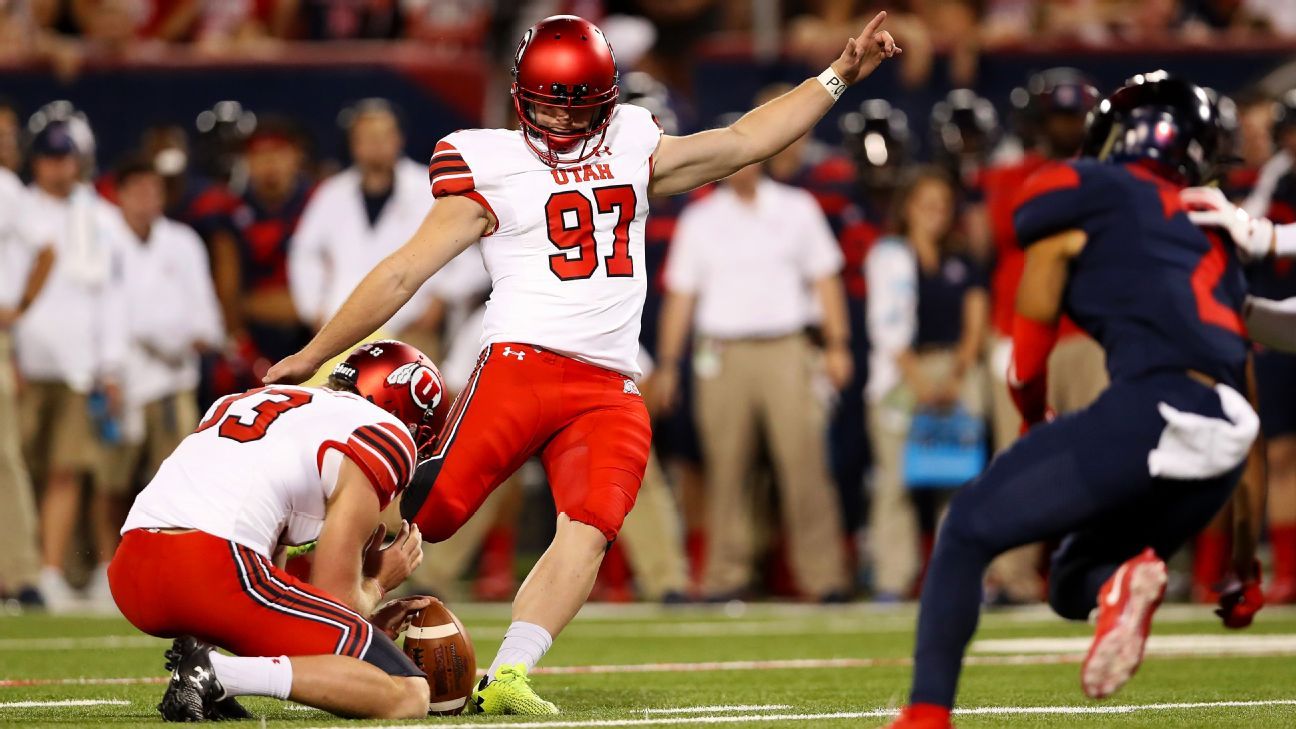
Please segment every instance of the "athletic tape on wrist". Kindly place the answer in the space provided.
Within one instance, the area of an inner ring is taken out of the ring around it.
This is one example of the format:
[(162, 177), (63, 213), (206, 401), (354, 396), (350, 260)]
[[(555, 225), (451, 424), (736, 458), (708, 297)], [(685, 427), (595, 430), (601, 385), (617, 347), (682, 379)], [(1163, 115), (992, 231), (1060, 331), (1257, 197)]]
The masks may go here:
[(828, 92), (835, 102), (841, 97), (847, 87), (847, 85), (829, 65), (816, 79)]

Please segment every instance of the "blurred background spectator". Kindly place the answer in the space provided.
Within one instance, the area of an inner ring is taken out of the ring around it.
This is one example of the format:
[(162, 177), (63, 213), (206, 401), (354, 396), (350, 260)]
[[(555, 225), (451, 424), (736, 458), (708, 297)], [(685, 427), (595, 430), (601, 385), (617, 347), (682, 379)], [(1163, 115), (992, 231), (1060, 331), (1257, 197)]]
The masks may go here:
[[(693, 376), (716, 358), (659, 332), (672, 259), (689, 257), (680, 218), (714, 206), (757, 177), (650, 203), (644, 265), (650, 279), (641, 341), (661, 366), (642, 386), (649, 402), (676, 404), (653, 412), (656, 456), (637, 516), (608, 557), (595, 595), (604, 599), (718, 597), (744, 590), (815, 599), (862, 587), (884, 598), (909, 596), (920, 572), (921, 540), (904, 469), (907, 425), (917, 397), (983, 414), (993, 436), (986, 453), (1008, 447), (1019, 427), (1002, 382), (1020, 258), (1010, 224), (1018, 190), (1039, 166), (1073, 155), (1096, 97), (1132, 74), (1163, 66), (1214, 88), (1233, 120), (1236, 156), (1221, 185), (1253, 212), (1296, 221), (1296, 96), (1296, 3), (1274, 0), (406, 0), (0, 0), (0, 79), (14, 102), (0, 101), (0, 169), (0, 226), (0, 510), (14, 515), (1, 543), (0, 591), (30, 604), (44, 585), (52, 608), (77, 603), (81, 582), (95, 595), (94, 567), (112, 544), (112, 495), (136, 488), (171, 437), (182, 431), (182, 413), (196, 376), (198, 405), (259, 383), (258, 371), (308, 337), (372, 263), (400, 244), (429, 208), (425, 163), (437, 138), (457, 128), (510, 123), (510, 61), (521, 31), (543, 15), (570, 11), (599, 20), (617, 50), (623, 100), (650, 108), (668, 134), (696, 132), (719, 114), (780, 93), (823, 67), (865, 17), (883, 8), (907, 53), (843, 97), (820, 126), (767, 164), (758, 187), (801, 188), (813, 199), (818, 222), (792, 226), (784, 241), (840, 262), (840, 290), (821, 316), (828, 376), (777, 386), (769, 363), (748, 382), (788, 396), (771, 422), (811, 438), (791, 474), (770, 433), (745, 463), (759, 476), (717, 479), (696, 430), (733, 414), (712, 402), (717, 381)], [(441, 544), (420, 579), (442, 593), (468, 574), (479, 597), (508, 598), (548, 526), (530, 515), (552, 508), (540, 476), (524, 469), (453, 546)], [(465, 382), (477, 355), (474, 315), (489, 294), (489, 279), (474, 248), (438, 277), (383, 332), (413, 340)], [(1285, 424), (1295, 369), (1289, 357), (1259, 352), (1262, 412), (1271, 441), (1269, 543), (1275, 568), (1274, 600), (1296, 600), (1296, 442)], [(1070, 326), (1052, 361), (1055, 410), (1081, 408), (1106, 382), (1095, 344)], [(1034, 602), (1044, 588), (1038, 544), (995, 562), (988, 597), (999, 602)], [(1225, 518), (1199, 539), (1193, 595), (1208, 598), (1228, 529)], [(1250, 274), (1269, 295), (1296, 295), (1291, 267), (1261, 264)], [(131, 364), (182, 318), (193, 328), (173, 337), (176, 349), (147, 367)], [(897, 358), (907, 362), (943, 360), (965, 374), (903, 379)], [(198, 280), (159, 273), (172, 263), (209, 281), (221, 304), (215, 320), (204, 313)], [(985, 349), (976, 348), (978, 303), (980, 270), (991, 271)], [(781, 495), (806, 489), (826, 504), (796, 518)], [(897, 306), (888, 258), (916, 288)], [(131, 234), (97, 236), (101, 217), (120, 233), (122, 215), (137, 219)], [(196, 258), (189, 234), (154, 238), (183, 224), (199, 235), (206, 257)], [(39, 534), (21, 518), (34, 500), (42, 506)], [(807, 540), (834, 556), (807, 568)], [(707, 247), (739, 243), (728, 221)], [(71, 124), (74, 146), (55, 139), (50, 122)], [(882, 310), (913, 319), (896, 337)], [(933, 517), (941, 500), (920, 496), (918, 513)], [(682, 524), (690, 573), (682, 576), (678, 549)], [(746, 275), (737, 282), (765, 294), (765, 279)], [(720, 522), (730, 504), (751, 516)], [(184, 316), (155, 302), (183, 299)], [(13, 359), (25, 383), (2, 376)], [(164, 218), (150, 213), (160, 186)], [(133, 270), (159, 283), (130, 284)], [(16, 438), (28, 446), (25, 460), (14, 456)], [(816, 351), (796, 336), (798, 352)]]
[(988, 306), (985, 277), (978, 264), (961, 251), (955, 233), (955, 187), (947, 175), (937, 168), (915, 169), (895, 196), (894, 233), (879, 240), (866, 259), (865, 270), (869, 291), (867, 324), (872, 356), (868, 386), (871, 437), (877, 467), (873, 482), (870, 531), (875, 597), (895, 601), (909, 596), (920, 567), (919, 519), (907, 487), (904, 449), (915, 413), (959, 410), (976, 419), (984, 415), (984, 396), (980, 374), (980, 359), (987, 324)]
[(96, 548), (100, 554), (112, 554), (118, 542), (118, 532), (135, 494), (149, 482), (161, 464), (198, 423), (199, 358), (202, 353), (221, 350), (224, 334), (205, 246), (191, 227), (164, 217), (165, 182), (150, 158), (135, 158), (119, 167), (114, 177), (119, 212), (116, 232), (124, 251), (126, 314), (130, 340), (125, 366), (119, 441), (108, 448), (98, 485), (104, 498), (94, 524)]
[[(97, 476), (104, 460), (103, 445), (118, 440), (115, 422), (124, 407), (122, 387), (129, 341), (126, 301), (125, 254), (116, 226), (117, 211), (83, 182), (93, 163), (93, 146), (89, 125), (83, 117), (47, 107), (31, 148), (32, 185), (27, 207), (20, 218), (28, 244), (49, 245), (54, 256), (45, 281), (16, 324), (14, 339), (19, 372), (25, 381), (21, 405), (26, 461), (36, 481), (43, 485), (40, 503), (42, 568), (39, 586), (48, 607), (55, 612), (73, 607), (78, 599), (64, 575), (81, 510), (81, 480)], [(88, 592), (94, 602), (109, 601), (105, 568), (112, 553), (98, 550)], [(106, 518), (103, 494), (96, 494), (90, 521)], [(31, 265), (40, 266), (45, 259), (37, 255)]]
[[(369, 270), (408, 239), (427, 215), (427, 167), (403, 156), (403, 134), (395, 111), (384, 101), (370, 98), (346, 110), (343, 115), (348, 134), (351, 166), (322, 182), (302, 213), (300, 224), (293, 233), (287, 256), (287, 270), (295, 315), (316, 331), (328, 320)], [(408, 338), (407, 331), (416, 327), (429, 304), (428, 295), (417, 295), (395, 315), (378, 337)]]
[(19, 166), (17, 136), (17, 110), (8, 102), (0, 101), (0, 512), (9, 515), (7, 528), (0, 532), (0, 597), (11, 599), (28, 606), (39, 606), (42, 602), (37, 586), (38, 569), (36, 513), (32, 486), (22, 451), (22, 436), (20, 427), (18, 382), (13, 361), (12, 329), (34, 300), (54, 260), (49, 241), (28, 234), (29, 225), (24, 217), (29, 195), (14, 170)]
[[(697, 418), (706, 466), (707, 554), (701, 589), (706, 599), (725, 599), (747, 593), (757, 545), (753, 472), (762, 443), (768, 453), (778, 490), (777, 503), (792, 569), (803, 595), (821, 600), (842, 599), (847, 588), (839, 505), (829, 477), (825, 438), (827, 400), (818, 380), (826, 374), (832, 389), (844, 388), (853, 377), (848, 323), (840, 274), (842, 258), (834, 237), (815, 199), (804, 191), (769, 179), (758, 164), (734, 173), (717, 190), (684, 210), (676, 228), (665, 273), (668, 295), (662, 309), (658, 349), (662, 376), (652, 383), (657, 399), (668, 406), (676, 400), (678, 365), (690, 327), (696, 332), (693, 359)], [(813, 348), (804, 330), (817, 322), (822, 333), (822, 354)]]
[(296, 351), (309, 340), (310, 330), (296, 310), (289, 288), (288, 246), (314, 188), (305, 170), (306, 142), (294, 123), (279, 119), (262, 120), (247, 140), (242, 163), (246, 165), (246, 185), (233, 209), (212, 236), (212, 268), (227, 330), (247, 360), (255, 362), (254, 371), (260, 373), (272, 363)]

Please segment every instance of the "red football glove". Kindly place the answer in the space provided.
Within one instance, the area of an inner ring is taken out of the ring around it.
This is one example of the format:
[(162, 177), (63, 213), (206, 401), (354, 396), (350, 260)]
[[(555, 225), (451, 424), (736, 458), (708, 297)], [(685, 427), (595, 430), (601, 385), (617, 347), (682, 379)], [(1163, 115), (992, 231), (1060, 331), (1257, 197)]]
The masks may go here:
[(1254, 563), (1251, 575), (1243, 579), (1231, 575), (1220, 590), (1219, 607), (1215, 612), (1222, 620), (1225, 627), (1233, 629), (1242, 629), (1250, 626), (1256, 613), (1264, 606), (1264, 596), (1260, 584), (1261, 569), (1258, 561)]

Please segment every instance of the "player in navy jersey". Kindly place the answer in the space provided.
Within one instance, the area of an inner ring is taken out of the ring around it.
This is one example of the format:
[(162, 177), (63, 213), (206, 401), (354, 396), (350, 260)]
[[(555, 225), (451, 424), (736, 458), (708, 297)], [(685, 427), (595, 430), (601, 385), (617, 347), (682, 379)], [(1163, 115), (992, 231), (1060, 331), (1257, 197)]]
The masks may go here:
[(1159, 73), (1137, 76), (1099, 105), (1089, 123), (1082, 160), (1045, 166), (1024, 185), (1014, 221), (1018, 240), (1026, 249), (1026, 268), (1018, 294), (1009, 382), (1027, 427), (1045, 423), (1046, 361), (1061, 313), (1067, 314), (1104, 347), (1112, 385), (1089, 408), (1032, 429), (953, 499), (939, 536), (922, 594), (911, 701), (892, 729), (948, 728), (964, 651), (977, 625), (984, 569), (996, 555), (1023, 543), (1063, 537), (1051, 567), (1050, 605), (1063, 618), (1083, 620), (1098, 608), (1096, 635), (1082, 669), (1082, 686), (1091, 698), (1109, 697), (1134, 674), (1166, 582), (1165, 559), (1209, 521), (1230, 497), (1258, 428), (1258, 418), (1243, 394), (1248, 343), (1241, 317), (1246, 285), (1233, 247), (1192, 225), (1179, 198), (1179, 190), (1211, 176), (1220, 132), (1215, 108), (1200, 87)]

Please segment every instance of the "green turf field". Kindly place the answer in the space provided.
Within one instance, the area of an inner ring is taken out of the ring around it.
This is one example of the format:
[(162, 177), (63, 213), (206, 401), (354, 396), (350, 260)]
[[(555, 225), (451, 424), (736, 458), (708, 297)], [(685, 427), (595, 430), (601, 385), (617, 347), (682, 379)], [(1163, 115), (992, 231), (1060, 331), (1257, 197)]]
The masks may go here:
[[(564, 709), (556, 725), (572, 727), (705, 725), (725, 727), (880, 727), (907, 693), (914, 613), (913, 607), (882, 608), (860, 605), (837, 608), (753, 605), (671, 610), (646, 606), (598, 606), (587, 609), (558, 641), (534, 680), (538, 691)], [(999, 612), (984, 618), (960, 697), (968, 712), (955, 720), (959, 727), (1296, 727), (1296, 610), (1268, 608), (1251, 631), (1231, 633), (1217, 627), (1207, 608), (1172, 606), (1162, 609), (1144, 669), (1118, 697), (1095, 703), (1080, 694), (1077, 663), (1087, 644), (1088, 626), (1064, 623), (1042, 610)], [(160, 697), (164, 642), (142, 636), (120, 619), (80, 617), (0, 616), (0, 724), (52, 727), (159, 724), (155, 704)], [(454, 605), (474, 638), (480, 661), (492, 656), (507, 623), (507, 607)], [(268, 725), (321, 727), (359, 724), (275, 701), (250, 699), (245, 704)], [(428, 719), (424, 725), (503, 726), (508, 717)], [(102, 704), (49, 706), (56, 701)]]

